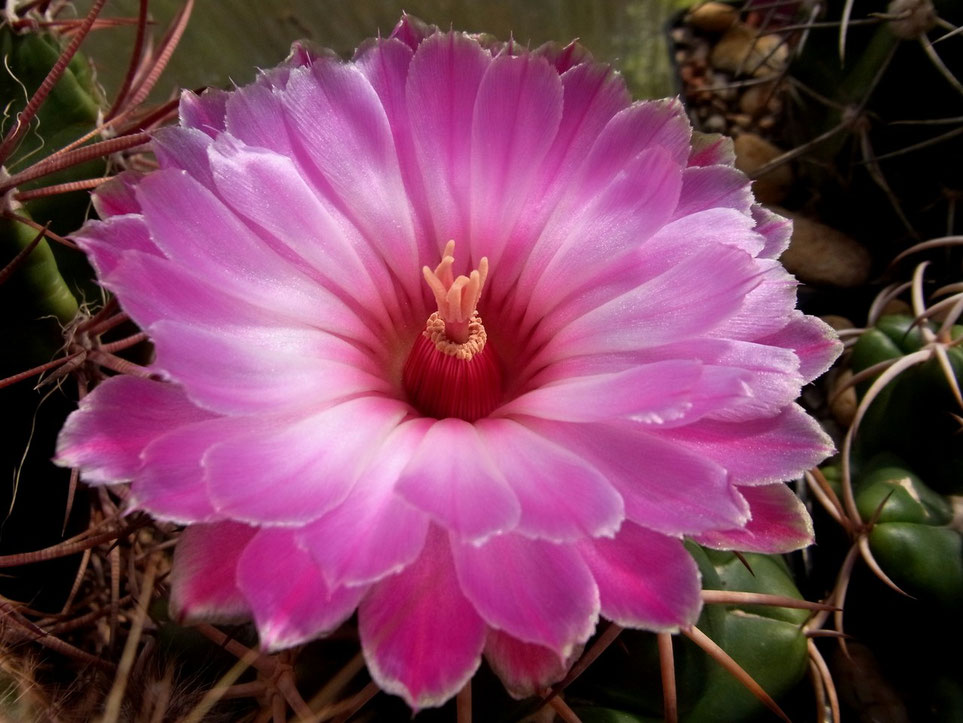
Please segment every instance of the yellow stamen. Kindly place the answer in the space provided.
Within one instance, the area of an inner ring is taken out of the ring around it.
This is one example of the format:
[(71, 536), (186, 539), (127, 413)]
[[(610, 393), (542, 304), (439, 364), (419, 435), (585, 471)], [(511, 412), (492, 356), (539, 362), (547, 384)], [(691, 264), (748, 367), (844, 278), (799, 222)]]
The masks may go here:
[(471, 326), (488, 272), (488, 261), (486, 256), (482, 258), (477, 269), (470, 272), (469, 276), (461, 275), (454, 279), (453, 272), (455, 241), (451, 240), (446, 245), (441, 261), (433, 272), (428, 266), (423, 266), (423, 276), (434, 294), (438, 307), (438, 316), (444, 323), (444, 332), (448, 341), (457, 344), (464, 344), (471, 336)]

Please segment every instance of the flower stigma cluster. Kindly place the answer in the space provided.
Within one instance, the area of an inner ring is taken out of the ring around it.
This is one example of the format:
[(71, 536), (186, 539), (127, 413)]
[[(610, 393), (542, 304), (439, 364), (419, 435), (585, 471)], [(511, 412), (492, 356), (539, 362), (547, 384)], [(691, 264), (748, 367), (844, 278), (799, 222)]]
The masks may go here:
[(417, 337), (403, 369), (403, 383), (415, 406), (427, 416), (438, 418), (454, 417), (472, 422), (487, 415), (497, 407), (501, 394), (501, 379), (497, 362), (488, 343), (488, 338), (477, 308), (488, 273), (488, 259), (484, 256), (479, 262), (479, 267), (467, 276), (454, 277), (453, 272), (455, 241), (449, 241), (443, 253), (441, 261), (433, 272), (428, 266), (423, 267), (423, 275), (437, 302), (438, 310), (429, 316), (424, 332)]

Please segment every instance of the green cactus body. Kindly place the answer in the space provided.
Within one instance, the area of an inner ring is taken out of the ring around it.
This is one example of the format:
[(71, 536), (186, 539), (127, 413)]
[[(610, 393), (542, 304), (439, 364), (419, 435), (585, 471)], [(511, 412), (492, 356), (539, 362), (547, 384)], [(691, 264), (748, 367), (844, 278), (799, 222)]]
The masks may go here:
[[(894, 453), (940, 493), (958, 493), (963, 491), (963, 447), (955, 436), (960, 426), (953, 416), (959, 409), (939, 361), (933, 357), (923, 363), (907, 369), (885, 387), (870, 406), (860, 426), (854, 450), (855, 464), (861, 475), (860, 463), (886, 451)], [(922, 349), (924, 340), (920, 329), (914, 326), (912, 317), (901, 315), (882, 316), (875, 327), (862, 334), (852, 351), (851, 365), (855, 374), (880, 362), (897, 359)], [(947, 355), (958, 382), (963, 381), (963, 351), (957, 346), (946, 349)], [(858, 395), (863, 396), (874, 380), (869, 378), (857, 386)], [(958, 339), (963, 333), (963, 327), (955, 326), (951, 330), (951, 338)]]
[[(782, 696), (799, 682), (808, 666), (807, 641), (801, 627), (810, 614), (804, 610), (769, 606), (706, 604), (696, 626), (730, 654), (772, 697)], [(624, 630), (620, 642), (623, 650), (602, 657), (570, 693), (582, 692), (593, 704), (575, 708), (582, 720), (600, 723), (645, 723), (662, 720), (662, 695), (657, 651), (653, 635)], [(680, 720), (686, 723), (715, 723), (747, 720), (766, 710), (759, 701), (699, 647), (681, 636), (676, 636), (674, 645), (675, 669)], [(687, 547), (699, 566), (704, 589), (755, 592), (802, 598), (784, 561), (779, 556), (743, 555), (753, 570), (748, 570), (735, 554), (705, 549), (688, 542)]]
[(953, 518), (952, 506), (946, 498), (935, 492), (893, 455), (887, 454), (872, 459), (856, 483), (855, 498), (861, 517), (865, 520), (877, 519), (868, 541), (874, 556), (891, 579), (908, 593), (950, 607), (963, 603), (963, 539), (958, 531), (949, 526)]

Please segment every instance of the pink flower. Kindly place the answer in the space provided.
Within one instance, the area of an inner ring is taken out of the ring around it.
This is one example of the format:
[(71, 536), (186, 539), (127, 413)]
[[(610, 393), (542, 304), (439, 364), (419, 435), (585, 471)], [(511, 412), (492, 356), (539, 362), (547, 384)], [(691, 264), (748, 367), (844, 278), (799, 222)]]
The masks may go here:
[(830, 440), (794, 402), (801, 386), (825, 370), (840, 348), (829, 327), (795, 310), (795, 282), (775, 260), (788, 242), (789, 223), (753, 204), (746, 178), (733, 168), (729, 142), (694, 138), (678, 100), (632, 104), (621, 78), (576, 47), (489, 47), (462, 33), (436, 31), (404, 17), (390, 38), (366, 42), (348, 64), (302, 52), (239, 91), (182, 96), (181, 126), (156, 133), (157, 173), (123, 176), (97, 194), (100, 217), (76, 235), (102, 280), (156, 343), (156, 380), (112, 377), (83, 399), (61, 433), (57, 462), (80, 468), (89, 485), (131, 482), (132, 508), (187, 526), (175, 555), (171, 603), (184, 619), (254, 619), (266, 650), (296, 645), (335, 629), (357, 610), (363, 652), (376, 683), (416, 707), (439, 705), (454, 695), (486, 657), (511, 692), (522, 696), (557, 679), (603, 616), (624, 626), (669, 632), (694, 621), (700, 610), (700, 579), (681, 537), (718, 547), (777, 552), (809, 544), (812, 525), (797, 499), (783, 483), (830, 454)]

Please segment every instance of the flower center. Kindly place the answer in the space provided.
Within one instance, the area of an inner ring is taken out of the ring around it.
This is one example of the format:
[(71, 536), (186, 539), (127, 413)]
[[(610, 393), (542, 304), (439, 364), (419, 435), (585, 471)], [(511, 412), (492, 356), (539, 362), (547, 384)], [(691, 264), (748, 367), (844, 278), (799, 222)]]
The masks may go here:
[(425, 330), (416, 339), (403, 369), (403, 383), (411, 401), (426, 416), (440, 418), (455, 417), (471, 422), (487, 415), (498, 405), (501, 395), (501, 375), (484, 327), (476, 309), (488, 272), (487, 258), (481, 258), (478, 268), (466, 276), (453, 277), (455, 241), (449, 241), (438, 266), (433, 271), (427, 266), (423, 267), (424, 278), (434, 294), (439, 309), (428, 317)]

